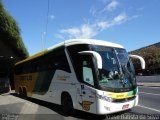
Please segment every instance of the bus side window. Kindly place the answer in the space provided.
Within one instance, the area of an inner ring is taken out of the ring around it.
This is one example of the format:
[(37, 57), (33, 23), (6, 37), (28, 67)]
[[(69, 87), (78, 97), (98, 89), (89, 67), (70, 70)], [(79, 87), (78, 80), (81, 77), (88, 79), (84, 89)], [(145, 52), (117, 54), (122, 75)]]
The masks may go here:
[(91, 68), (89, 63), (87, 62), (89, 61), (83, 61), (82, 65), (83, 63), (83, 78), (84, 82), (85, 82), (93, 86), (94, 86), (94, 81), (93, 77), (92, 68)]
[(47, 69), (52, 70), (62, 70), (70, 73), (71, 71), (67, 60), (66, 55), (63, 48), (59, 48), (58, 50), (53, 51), (50, 53), (49, 54), (47, 57), (47, 64), (46, 62), (47, 66)]

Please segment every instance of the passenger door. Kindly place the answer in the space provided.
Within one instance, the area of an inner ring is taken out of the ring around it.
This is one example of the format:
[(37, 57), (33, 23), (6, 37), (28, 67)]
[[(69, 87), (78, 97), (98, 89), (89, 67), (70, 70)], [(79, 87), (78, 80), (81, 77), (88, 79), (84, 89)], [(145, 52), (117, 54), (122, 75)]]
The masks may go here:
[(94, 67), (93, 60), (92, 56), (87, 55), (83, 55), (82, 59), (81, 60), (81, 66), (82, 74), (81, 72), (82, 77), (81, 90), (81, 102), (79, 103), (81, 106), (83, 111), (94, 113), (96, 112), (96, 103), (95, 94), (94, 90), (95, 92), (94, 86), (95, 88), (95, 72)]

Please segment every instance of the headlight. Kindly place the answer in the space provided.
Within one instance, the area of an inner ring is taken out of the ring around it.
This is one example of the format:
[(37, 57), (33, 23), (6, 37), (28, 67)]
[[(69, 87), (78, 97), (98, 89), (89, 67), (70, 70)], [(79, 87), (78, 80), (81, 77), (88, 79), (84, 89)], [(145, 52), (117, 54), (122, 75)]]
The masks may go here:
[(108, 97), (105, 95), (96, 94), (97, 98), (105, 101), (112, 102), (113, 100), (113, 98), (109, 97)]
[(112, 102), (113, 100), (113, 98), (109, 97), (108, 98), (108, 102)]

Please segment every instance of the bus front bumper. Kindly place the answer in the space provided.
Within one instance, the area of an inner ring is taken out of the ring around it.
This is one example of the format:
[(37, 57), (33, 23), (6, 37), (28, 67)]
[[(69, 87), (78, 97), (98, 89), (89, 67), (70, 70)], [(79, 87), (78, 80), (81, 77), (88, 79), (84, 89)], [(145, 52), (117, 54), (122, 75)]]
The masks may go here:
[(139, 96), (137, 94), (135, 98), (135, 99), (129, 101), (123, 102), (115, 102), (117, 103), (113, 102), (110, 102), (99, 99), (98, 98), (97, 109), (97, 114), (100, 114), (101, 115), (114, 113), (127, 110), (132, 108), (138, 105)]

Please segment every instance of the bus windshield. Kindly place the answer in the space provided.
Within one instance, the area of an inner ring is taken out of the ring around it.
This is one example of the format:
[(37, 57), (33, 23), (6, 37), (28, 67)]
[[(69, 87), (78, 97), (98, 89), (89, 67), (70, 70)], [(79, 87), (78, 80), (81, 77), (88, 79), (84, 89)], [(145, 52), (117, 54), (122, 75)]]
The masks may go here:
[(134, 69), (133, 65), (131, 61), (128, 56), (128, 54), (125, 49), (119, 48), (115, 48), (103, 46), (94, 46), (94, 51), (98, 52), (101, 55), (102, 59), (102, 69), (99, 69), (99, 74), (98, 79), (99, 77), (98, 81), (100, 88), (106, 90), (111, 91), (115, 91), (119, 92), (124, 91), (128, 91), (132, 89), (136, 86), (136, 81)]

